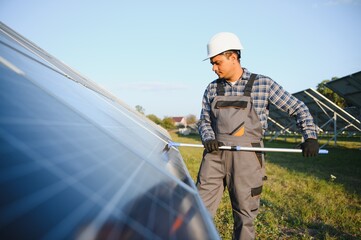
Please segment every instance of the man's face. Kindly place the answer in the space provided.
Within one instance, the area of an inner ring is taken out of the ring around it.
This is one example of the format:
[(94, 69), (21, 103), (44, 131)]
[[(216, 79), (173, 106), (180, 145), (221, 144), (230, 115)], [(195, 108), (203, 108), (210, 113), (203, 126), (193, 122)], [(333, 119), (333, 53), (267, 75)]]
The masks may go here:
[(227, 58), (227, 56), (223, 54), (220, 54), (210, 59), (210, 63), (212, 64), (212, 70), (217, 74), (219, 78), (223, 78), (226, 80), (230, 79), (231, 78), (233, 73), (234, 73), (234, 66), (235, 68), (234, 61), (235, 59), (233, 55)]

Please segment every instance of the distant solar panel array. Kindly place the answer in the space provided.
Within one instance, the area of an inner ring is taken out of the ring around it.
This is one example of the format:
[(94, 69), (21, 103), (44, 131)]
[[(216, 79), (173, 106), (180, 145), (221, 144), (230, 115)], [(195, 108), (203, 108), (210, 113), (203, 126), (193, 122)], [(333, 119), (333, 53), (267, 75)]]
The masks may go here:
[(336, 129), (346, 129), (354, 131), (361, 131), (360, 126), (360, 121), (355, 117), (350, 114), (346, 111), (341, 108), (321, 94), (313, 89), (307, 89), (307, 90), (293, 94), (296, 97), (302, 101), (307, 105), (315, 119), (315, 123), (324, 131), (334, 131), (335, 127), (332, 119), (337, 121)]
[(166, 131), (128, 107), (106, 91), (82, 76), (2, 23), (0, 27), (0, 185), (1, 192), (0, 205), (0, 239), (219, 239), (218, 234), (198, 194), (191, 178), (177, 149), (164, 149), (170, 138)]
[[(350, 108), (348, 109), (342, 109), (317, 91), (311, 88), (292, 94), (297, 98), (305, 103), (309, 109), (320, 132), (328, 132), (337, 135), (342, 131), (357, 132), (361, 132), (359, 104), (354, 106), (359, 106), (355, 109)], [(272, 105), (270, 106), (269, 125), (269, 131), (276, 131), (284, 133), (293, 133), (298, 131), (294, 120), (287, 115), (287, 113), (279, 111)], [(348, 85), (348, 87), (340, 87), (348, 83), (341, 79), (336, 83), (338, 87), (333, 88), (338, 92), (342, 92), (344, 97), (350, 102), (357, 102), (361, 92), (360, 90), (361, 78), (355, 78), (353, 83)], [(334, 82), (336, 80), (329, 82), (329, 84)], [(358, 73), (357, 76), (361, 76)]]

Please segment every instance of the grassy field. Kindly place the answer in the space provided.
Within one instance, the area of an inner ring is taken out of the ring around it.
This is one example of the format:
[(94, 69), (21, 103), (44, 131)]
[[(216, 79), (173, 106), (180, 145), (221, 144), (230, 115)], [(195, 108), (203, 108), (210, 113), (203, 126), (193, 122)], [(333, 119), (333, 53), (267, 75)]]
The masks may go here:
[[(260, 212), (255, 222), (258, 239), (361, 239), (361, 157), (360, 142), (347, 143), (347, 141), (342, 141), (338, 147), (330, 146), (325, 147), (329, 150), (329, 155), (320, 155), (315, 158), (303, 158), (300, 154), (290, 153), (266, 153), (266, 171), (268, 178), (263, 189)], [(233, 223), (231, 207), (227, 191), (226, 190), (214, 221), (222, 239), (231, 239)], [(192, 177), (195, 181), (202, 155), (202, 150), (197, 148), (187, 148), (183, 147), (180, 151)], [(174, 142), (200, 143), (199, 136), (180, 136), (175, 133), (171, 133)], [(291, 138), (288, 142), (278, 140), (264, 143), (266, 147), (280, 147), (293, 148), (295, 144)]]

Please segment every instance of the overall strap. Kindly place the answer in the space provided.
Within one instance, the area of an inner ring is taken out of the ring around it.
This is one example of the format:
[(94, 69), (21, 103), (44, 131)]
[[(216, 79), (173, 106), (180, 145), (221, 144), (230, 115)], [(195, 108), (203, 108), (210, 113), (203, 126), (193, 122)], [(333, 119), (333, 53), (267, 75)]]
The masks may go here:
[[(250, 96), (252, 91), (253, 84), (255, 80), (256, 76), (256, 74), (251, 74), (250, 78), (247, 83), (244, 90), (244, 96)], [(221, 79), (217, 79), (217, 83), (216, 92), (218, 96), (224, 96), (225, 92), (224, 80), (220, 78)]]
[(224, 80), (220, 78), (221, 79), (217, 79), (217, 85), (216, 92), (218, 96), (224, 96), (225, 92), (223, 80), (224, 82)]
[(256, 74), (251, 74), (250, 78), (247, 83), (244, 90), (244, 96), (250, 96), (252, 91), (253, 84), (255, 80), (256, 76)]

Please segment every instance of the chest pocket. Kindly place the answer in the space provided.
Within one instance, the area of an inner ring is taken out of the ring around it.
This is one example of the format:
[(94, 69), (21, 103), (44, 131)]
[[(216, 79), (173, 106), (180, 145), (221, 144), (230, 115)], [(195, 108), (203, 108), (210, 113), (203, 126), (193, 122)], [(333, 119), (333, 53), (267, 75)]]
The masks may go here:
[(243, 109), (247, 108), (248, 101), (217, 101), (215, 105), (216, 110), (217, 109), (224, 108), (228, 108)]
[(245, 131), (245, 127), (247, 127), (249, 115), (251, 104), (246, 97), (242, 96), (216, 96), (212, 105), (212, 111), (214, 115), (215, 121), (215, 132), (219, 134), (224, 134), (236, 136), (243, 136)]

